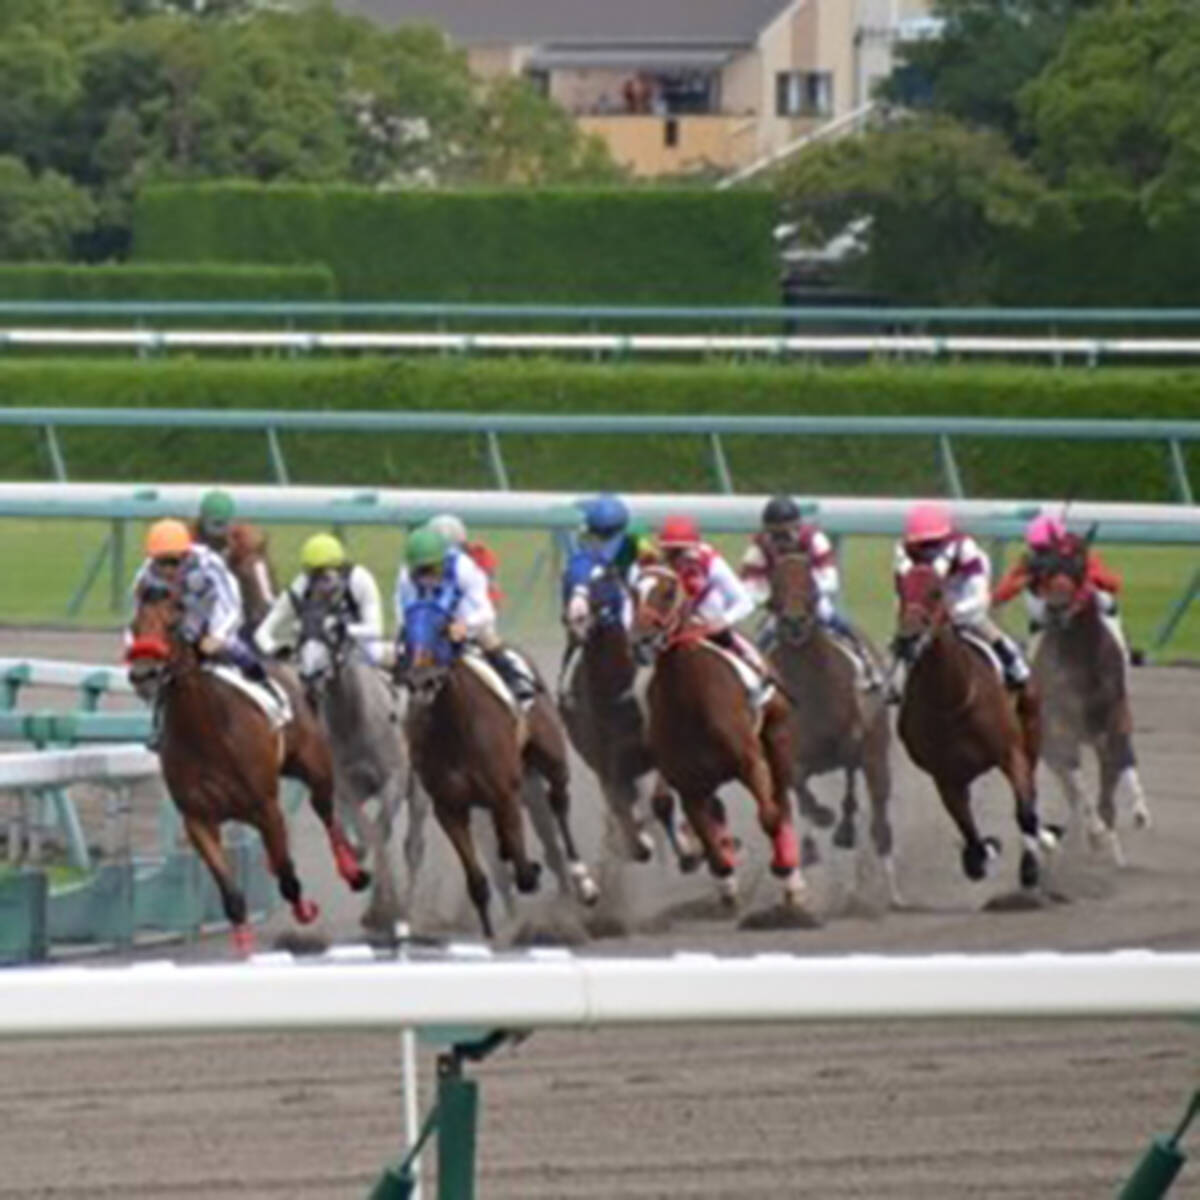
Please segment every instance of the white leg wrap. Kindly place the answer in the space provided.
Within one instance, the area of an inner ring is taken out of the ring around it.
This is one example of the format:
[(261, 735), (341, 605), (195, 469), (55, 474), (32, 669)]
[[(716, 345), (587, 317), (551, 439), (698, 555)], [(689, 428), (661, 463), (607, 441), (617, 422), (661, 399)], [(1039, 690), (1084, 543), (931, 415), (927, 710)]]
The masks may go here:
[(1122, 781), (1126, 782), (1133, 799), (1133, 805), (1132, 812), (1135, 826), (1139, 828), (1150, 828), (1152, 820), (1148, 802), (1137, 771), (1136, 767), (1131, 766), (1126, 768), (1119, 780), (1117, 786), (1119, 790)]

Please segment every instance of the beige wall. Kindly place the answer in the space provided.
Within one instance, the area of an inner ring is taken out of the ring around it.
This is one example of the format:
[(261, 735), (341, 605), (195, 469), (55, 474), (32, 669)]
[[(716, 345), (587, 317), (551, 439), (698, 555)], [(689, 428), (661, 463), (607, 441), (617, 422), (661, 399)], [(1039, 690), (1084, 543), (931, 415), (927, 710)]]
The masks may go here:
[(467, 52), (469, 68), (474, 75), (487, 80), (522, 73), (531, 48), (506, 44), (495, 45), (477, 45), (469, 47)]
[(637, 73), (626, 69), (563, 69), (554, 71), (551, 76), (550, 91), (551, 98), (571, 113), (593, 113), (606, 107), (610, 112), (623, 112), (625, 105), (622, 90), (624, 84)]
[[(750, 161), (755, 157), (754, 123), (743, 117), (688, 115), (671, 118), (657, 116), (619, 115), (615, 116), (581, 116), (577, 121), (584, 132), (602, 137), (608, 145), (615, 159), (639, 175), (656, 175), (696, 171), (711, 166), (727, 170)], [(677, 123), (678, 137), (676, 146), (666, 146), (665, 128), (669, 118)]]

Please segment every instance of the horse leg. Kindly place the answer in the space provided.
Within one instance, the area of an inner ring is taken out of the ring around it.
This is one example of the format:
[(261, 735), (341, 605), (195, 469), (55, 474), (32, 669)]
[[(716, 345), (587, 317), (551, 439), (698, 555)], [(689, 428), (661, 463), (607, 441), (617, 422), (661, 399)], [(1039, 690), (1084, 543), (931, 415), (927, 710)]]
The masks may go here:
[(543, 779), (531, 770), (523, 775), (521, 790), (522, 804), (528, 815), (535, 834), (543, 850), (546, 865), (557, 881), (559, 892), (565, 895), (570, 892), (570, 878), (567, 868), (567, 862), (560, 847), (554, 817), (549, 806)]
[(660, 775), (656, 775), (651, 800), (651, 809), (655, 817), (664, 828), (669, 845), (676, 858), (681, 873), (690, 873), (696, 870), (702, 860), (702, 851), (698, 852), (693, 842), (690, 830), (683, 821), (679, 821), (676, 817), (674, 796)]
[(827, 829), (834, 825), (837, 815), (833, 809), (821, 803), (807, 785), (808, 774), (804, 772), (803, 764), (798, 764), (797, 779), (795, 787), (800, 815), (813, 826), (818, 829)]
[(610, 764), (611, 770), (601, 778), (601, 784), (611, 818), (620, 834), (623, 844), (619, 851), (634, 861), (647, 862), (653, 857), (653, 841), (642, 827), (636, 814), (638, 794), (635, 779), (630, 773), (619, 766)]
[(528, 894), (538, 890), (541, 865), (530, 859), (526, 850), (520, 800), (521, 782), (518, 778), (514, 786), (506, 788), (502, 786), (495, 789), (489, 806), (496, 835), (501, 859), (512, 864), (514, 881), (519, 892)]
[(842, 816), (832, 836), (833, 845), (841, 849), (853, 849), (856, 842), (856, 831), (855, 822), (858, 806), (856, 792), (856, 782), (857, 766), (851, 765), (844, 769), (845, 789), (842, 804)]
[(964, 843), (961, 854), (962, 868), (966, 876), (974, 882), (984, 878), (989, 860), (998, 855), (1000, 848), (998, 841), (994, 838), (981, 839), (970, 806), (969, 787), (965, 784), (937, 778), (936, 785), (944, 806), (961, 833)]
[(1130, 732), (1127, 725), (1108, 735), (1109, 753), (1117, 770), (1117, 777), (1114, 790), (1119, 789), (1122, 780), (1126, 780), (1133, 799), (1132, 815), (1135, 828), (1146, 829), (1151, 826), (1152, 820), (1148, 802), (1137, 769), (1137, 761)]
[(485, 938), (492, 939), (494, 932), (489, 913), (490, 888), (487, 877), (478, 860), (469, 825), (470, 810), (465, 806), (450, 806), (434, 803), (434, 810), (438, 821), (458, 856), (464, 872), (469, 897), (478, 915)]
[[(772, 873), (784, 880), (784, 899), (787, 904), (797, 903), (807, 889), (800, 871), (800, 857), (789, 799), (793, 777), (793, 750), (790, 732), (790, 716), (785, 709), (777, 718), (766, 720), (760, 739), (767, 775), (758, 777), (769, 790), (763, 797), (769, 804), (759, 803), (760, 821), (773, 842)], [(770, 808), (774, 809), (774, 828), (769, 828), (767, 822), (771, 817)]]
[(716, 808), (714, 804), (715, 796), (705, 790), (681, 792), (680, 797), (685, 816), (699, 843), (712, 875), (717, 879), (719, 891), (723, 901), (729, 904), (736, 903), (737, 896), (736, 863), (725, 826), (713, 818)]
[(285, 766), (308, 786), (311, 806), (326, 829), (338, 872), (354, 892), (364, 891), (370, 884), (371, 874), (363, 869), (335, 814), (333, 802), (333, 765), (328, 745), (323, 736), (302, 737)]
[(397, 886), (391, 860), (391, 824), (390, 813), (394, 805), (394, 796), (400, 786), (399, 778), (391, 775), (377, 797), (379, 806), (377, 818), (371, 819), (363, 811), (366, 801), (354, 807), (363, 826), (367, 846), (372, 856), (374, 884), (370, 901), (361, 918), (363, 927), (393, 936), (399, 914)]
[(1101, 833), (1099, 840), (1106, 848), (1115, 866), (1125, 867), (1125, 857), (1116, 829), (1115, 794), (1124, 768), (1113, 756), (1113, 747), (1110, 739), (1106, 739), (1096, 746), (1100, 779), (1097, 812)]
[(420, 786), (414, 770), (410, 767), (406, 781), (405, 794), (408, 816), (408, 821), (404, 843), (404, 854), (407, 872), (405, 911), (411, 915), (415, 901), (418, 872), (425, 851), (425, 824), (429, 814), (430, 804), (428, 795)]
[(888, 809), (891, 792), (891, 776), (886, 739), (874, 745), (869, 739), (862, 765), (872, 812), (871, 834), (874, 847), (883, 869), (887, 881), (891, 906), (895, 908), (903, 907), (903, 899), (898, 887), (894, 854), (894, 837)]
[(311, 924), (319, 915), (318, 905), (302, 896), (302, 888), (291, 857), (285, 820), (277, 797), (273, 797), (265, 806), (259, 826), (271, 870), (275, 876), (281, 894), (290, 907), (297, 922), (301, 924)]
[(1037, 809), (1033, 767), (1022, 745), (1012, 747), (1008, 761), (1003, 769), (1014, 792), (1016, 822), (1022, 836), (1023, 848), (1020, 860), (1019, 875), (1022, 887), (1028, 889), (1036, 886), (1040, 876), (1040, 857), (1042, 849), (1054, 849), (1058, 838), (1048, 829), (1040, 825)]
[(231, 927), (231, 936), (235, 950), (244, 955), (251, 953), (254, 947), (254, 932), (247, 923), (247, 905), (245, 897), (235, 881), (223, 846), (220, 839), (219, 826), (213, 822), (194, 817), (184, 817), (184, 828), (191, 843), (207, 867), (219, 890), (223, 908)]

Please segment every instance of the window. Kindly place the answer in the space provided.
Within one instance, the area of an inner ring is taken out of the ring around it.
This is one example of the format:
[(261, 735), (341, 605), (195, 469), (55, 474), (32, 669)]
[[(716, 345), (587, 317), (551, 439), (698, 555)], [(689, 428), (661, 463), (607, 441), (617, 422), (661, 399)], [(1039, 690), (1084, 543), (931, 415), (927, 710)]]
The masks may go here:
[(525, 71), (526, 79), (533, 89), (543, 96), (550, 96), (550, 72), (544, 69), (530, 68)]
[(673, 117), (668, 117), (664, 123), (664, 143), (666, 147), (671, 148), (677, 147), (679, 139), (679, 123), (677, 119)]
[(814, 72), (795, 71), (776, 73), (776, 115), (781, 116), (828, 116), (833, 112), (832, 77), (829, 72)]

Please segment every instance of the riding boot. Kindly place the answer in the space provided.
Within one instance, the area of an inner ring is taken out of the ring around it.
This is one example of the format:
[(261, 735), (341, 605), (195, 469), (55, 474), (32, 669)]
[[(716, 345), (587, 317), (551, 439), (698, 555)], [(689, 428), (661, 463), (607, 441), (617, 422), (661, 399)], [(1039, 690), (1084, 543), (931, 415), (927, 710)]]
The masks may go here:
[(1014, 644), (1005, 638), (999, 638), (992, 642), (992, 647), (1002, 664), (1006, 686), (1015, 693), (1024, 689), (1030, 677), (1029, 668)]
[(876, 691), (883, 687), (884, 681), (880, 674), (873, 657), (854, 628), (836, 613), (828, 623), (831, 630), (846, 641), (860, 662), (863, 679), (863, 690), (868, 691)]
[(484, 656), (488, 663), (495, 669), (518, 703), (524, 705), (532, 702), (537, 694), (533, 683), (517, 665), (506, 648), (501, 647), (493, 650), (485, 651)]

